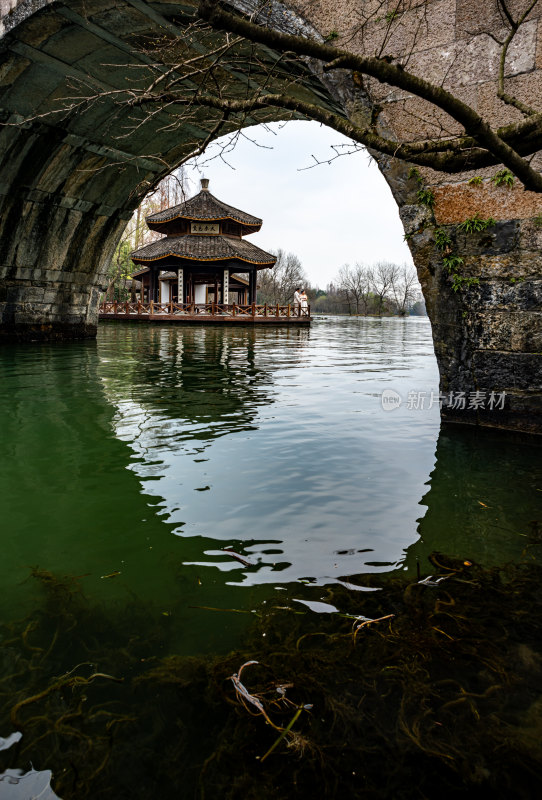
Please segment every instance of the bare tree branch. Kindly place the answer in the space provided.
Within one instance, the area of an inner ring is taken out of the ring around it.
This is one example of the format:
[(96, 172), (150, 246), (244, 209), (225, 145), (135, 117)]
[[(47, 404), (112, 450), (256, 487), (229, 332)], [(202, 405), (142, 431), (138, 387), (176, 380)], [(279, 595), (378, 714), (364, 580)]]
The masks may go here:
[(510, 25), (511, 29), (503, 44), (501, 54), (499, 66), (499, 84), (497, 92), (497, 96), (505, 103), (514, 107), (527, 116), (532, 116), (537, 113), (532, 107), (525, 104), (506, 92), (504, 83), (505, 75), (505, 68), (506, 60), (510, 44), (521, 26), (535, 6), (539, 0), (533, 0), (525, 11), (517, 21), (513, 19), (508, 8), (505, 0), (498, 0), (500, 8), (502, 9)]
[[(216, 28), (234, 33), (249, 40), (272, 48), (282, 53), (291, 52), (299, 56), (315, 59), (323, 64), (324, 71), (343, 69), (375, 78), (379, 81), (406, 91), (436, 106), (458, 122), (481, 150), (485, 151), (493, 157), (495, 163), (501, 163), (520, 179), (526, 188), (538, 192), (542, 191), (542, 177), (505, 138), (491, 128), (488, 122), (474, 109), (447, 90), (405, 70), (402, 66), (391, 63), (390, 59), (362, 56), (314, 39), (280, 32), (224, 10), (218, 5), (217, 0), (200, 0), (199, 15)], [(404, 158), (429, 166), (424, 154), (428, 148), (397, 144), (393, 152), (388, 141), (371, 131), (352, 126), (346, 134), (366, 145), (399, 158)], [(314, 107), (309, 104), (304, 106), (285, 95), (276, 95), (264, 98), (269, 105), (282, 105), (317, 119)], [(347, 124), (339, 125), (338, 115), (330, 115), (324, 120), (321, 113), (318, 119), (342, 132)], [(442, 154), (431, 165), (435, 169), (445, 169)], [(266, 104), (262, 97), (258, 97), (253, 100), (260, 109)], [(537, 134), (540, 134), (540, 114), (532, 114), (531, 118), (538, 117)], [(205, 97), (205, 102), (210, 105), (212, 100)], [(467, 153), (463, 166), (469, 161)]]

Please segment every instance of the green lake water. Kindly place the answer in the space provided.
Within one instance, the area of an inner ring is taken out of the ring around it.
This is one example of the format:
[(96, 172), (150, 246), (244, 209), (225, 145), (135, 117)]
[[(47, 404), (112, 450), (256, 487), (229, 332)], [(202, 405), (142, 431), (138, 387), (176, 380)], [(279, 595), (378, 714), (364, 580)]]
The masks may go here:
[[(0, 352), (2, 555), (0, 566), (4, 688), (15, 674), (17, 698), (42, 692), (60, 675), (122, 672), (123, 689), (148, 660), (177, 658), (214, 660), (242, 647), (248, 630), (266, 607), (299, 611), (294, 620), (330, 620), (340, 611), (338, 596), (366, 597), (390, 579), (414, 582), (436, 572), (428, 557), (435, 551), (488, 568), (538, 560), (537, 524), (542, 506), (542, 465), (540, 445), (493, 432), (439, 426), (438, 377), (428, 319), (316, 319), (310, 330), (156, 326), (101, 324), (97, 341), (49, 345), (5, 346)], [(53, 784), (61, 797), (200, 797), (197, 787), (183, 795), (183, 771), (162, 784), (150, 767), (154, 745), (146, 741), (148, 760), (118, 766), (120, 785), (98, 787), (107, 768), (99, 766), (83, 779), (61, 740), (81, 742), (76, 722), (60, 723), (54, 733), (42, 731), (32, 702), (9, 720), (9, 697), (2, 698), (7, 708), (0, 735), (7, 737), (17, 726), (24, 734), (16, 749), (6, 750), (2, 768), (53, 770)], [(205, 725), (191, 724), (190, 763), (202, 765), (208, 756)], [(64, 581), (61, 604), (45, 619), (42, 614), (52, 575)], [(403, 397), (402, 407), (389, 412), (382, 409), (381, 393), (390, 388)], [(74, 589), (73, 622), (54, 623), (70, 602), (65, 585)], [(161, 723), (174, 754), (175, 729), (165, 711)], [(134, 713), (141, 700), (122, 695), (123, 714)], [(79, 622), (92, 629), (92, 646), (75, 635)], [(121, 703), (111, 682), (101, 703)], [(425, 409), (409, 407), (409, 392), (424, 398)], [(5, 798), (22, 800), (20, 784), (14, 784)], [(139, 742), (141, 729), (125, 734)]]

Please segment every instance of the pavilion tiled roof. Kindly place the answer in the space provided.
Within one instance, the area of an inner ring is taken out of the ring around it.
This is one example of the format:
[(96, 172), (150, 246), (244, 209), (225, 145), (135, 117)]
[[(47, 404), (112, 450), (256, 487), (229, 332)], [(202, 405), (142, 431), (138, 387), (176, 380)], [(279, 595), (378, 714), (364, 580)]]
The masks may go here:
[(209, 221), (227, 219), (231, 219), (245, 225), (260, 228), (262, 220), (224, 203), (212, 195), (207, 189), (203, 189), (196, 195), (185, 202), (146, 217), (146, 223), (151, 224), (162, 223), (179, 218), (198, 221)]
[(186, 235), (175, 237), (167, 237), (144, 246), (131, 254), (132, 260), (140, 262), (151, 262), (170, 256), (195, 261), (206, 262), (230, 260), (237, 260), (258, 265), (272, 266), (276, 260), (275, 256), (264, 251), (247, 241), (220, 235), (205, 236), (197, 235)]

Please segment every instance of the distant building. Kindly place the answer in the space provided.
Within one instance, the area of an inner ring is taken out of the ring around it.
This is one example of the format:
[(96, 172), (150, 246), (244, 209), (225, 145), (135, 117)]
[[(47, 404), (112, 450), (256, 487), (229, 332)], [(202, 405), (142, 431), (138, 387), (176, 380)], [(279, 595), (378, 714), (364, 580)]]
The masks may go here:
[(230, 206), (217, 199), (209, 191), (207, 179), (201, 179), (201, 191), (186, 202), (149, 216), (146, 221), (149, 228), (166, 235), (161, 239), (146, 245), (131, 254), (133, 262), (143, 267), (132, 275), (142, 283), (142, 302), (200, 304), (213, 302), (221, 305), (256, 303), (257, 279), (258, 270), (274, 267), (277, 258), (242, 238), (261, 229), (262, 220)]
[(145, 245), (131, 254), (132, 261), (140, 267), (132, 276), (140, 287), (138, 302), (103, 301), (100, 307), (100, 319), (147, 322), (260, 324), (277, 325), (310, 325), (310, 306), (297, 303), (293, 305), (257, 305), (257, 276), (259, 270), (272, 268), (276, 262), (275, 256), (262, 250), (243, 237), (261, 230), (262, 220), (230, 206), (215, 198), (209, 191), (207, 179), (202, 179), (200, 192), (185, 202), (147, 217), (148, 228), (163, 234), (163, 238)]

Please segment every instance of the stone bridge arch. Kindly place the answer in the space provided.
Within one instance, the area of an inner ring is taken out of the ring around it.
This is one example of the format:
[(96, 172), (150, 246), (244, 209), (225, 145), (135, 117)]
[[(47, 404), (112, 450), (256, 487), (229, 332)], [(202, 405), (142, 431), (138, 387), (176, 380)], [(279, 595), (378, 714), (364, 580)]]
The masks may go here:
[[(74, 80), (85, 81), (96, 93), (117, 89), (131, 81), (144, 58), (134, 54), (134, 43), (144, 37), (181, 36), (195, 1), (153, 2), (142, 0), (0, 0), (0, 335), (4, 338), (74, 338), (96, 334), (98, 300), (111, 254), (142, 194), (188, 155), (207, 134), (206, 119), (173, 131), (161, 113), (129, 136), (118, 135), (128, 124), (127, 111), (105, 99), (75, 113), (58, 110), (63, 99), (74, 94)], [(427, 303), (444, 393), (472, 392), (507, 392), (505, 409), (491, 411), (443, 408), (444, 416), (459, 421), (542, 433), (541, 316), (542, 286), (539, 249), (542, 244), (542, 201), (520, 187), (496, 187), (487, 180), (496, 170), (482, 170), (483, 186), (468, 185), (469, 173), (447, 178), (422, 169), (421, 180), (434, 191), (435, 204), (432, 210), (418, 202), (419, 180), (403, 162), (375, 155), (400, 210)], [(473, 5), (469, 0), (428, 0), (424, 3), (403, 2), (397, 36), (398, 52), (408, 47), (414, 67), (437, 82), (451, 79), (455, 89), (479, 106), (490, 103), (487, 88), (494, 81), (490, 31), (499, 28), (492, 0)], [(346, 73), (324, 78), (313, 66), (299, 60), (300, 91), (313, 102), (351, 119), (367, 117), (376, 102), (384, 108), (382, 123), (399, 138), (411, 121), (412, 99), (368, 81), (361, 87)], [(284, 30), (303, 25), (324, 34), (348, 34), (353, 3), (309, 0), (295, 12), (292, 5), (274, 5), (273, 24)], [(535, 16), (526, 26), (509, 59), (507, 75), (519, 95), (528, 96), (539, 88), (542, 42), (538, 45), (539, 18)], [(447, 229), (455, 251), (462, 256), (465, 281), (454, 288), (435, 243), (435, 227)], [(496, 219), (496, 225), (482, 235), (468, 236), (457, 225), (475, 213)], [(250, 116), (245, 124), (280, 118), (279, 110)], [(376, 43), (366, 36), (352, 45), (361, 52)], [(425, 24), (426, 35), (415, 44), (411, 34)], [(232, 72), (228, 79), (242, 86), (246, 77)], [(248, 10), (251, 0), (235, 0), (239, 9)], [(498, 118), (503, 109), (489, 107), (489, 115)], [(257, 56), (265, 62), (270, 52), (262, 47)], [(449, 52), (455, 54), (450, 71)], [(258, 82), (257, 68), (250, 79)]]
[[(13, 6), (2, 18), (0, 93), (0, 254), (0, 331), (4, 336), (58, 338), (92, 336), (96, 333), (97, 303), (110, 257), (128, 220), (146, 192), (188, 156), (198, 142), (207, 137), (212, 113), (202, 109), (202, 122), (171, 130), (171, 117), (162, 112), (127, 137), (123, 134), (140, 112), (120, 109), (113, 99), (105, 98), (74, 114), (61, 110), (77, 92), (75, 81), (84, 81), (90, 94), (113, 92), (138, 77), (133, 71), (149, 62), (134, 46), (134, 42), (166, 35), (181, 37), (194, 3), (151, 4), (141, 0), (86, 0), (64, 3), (25, 0)], [(316, 77), (300, 62), (306, 94), (321, 104), (340, 112), (340, 107)], [(248, 125), (285, 116), (278, 110), (246, 119)], [(242, 76), (232, 74), (231, 81), (242, 85)]]

